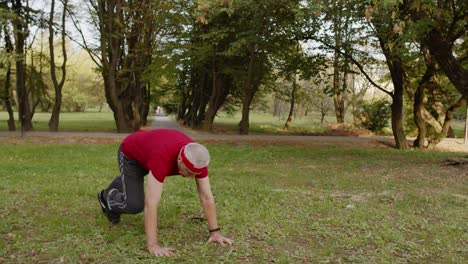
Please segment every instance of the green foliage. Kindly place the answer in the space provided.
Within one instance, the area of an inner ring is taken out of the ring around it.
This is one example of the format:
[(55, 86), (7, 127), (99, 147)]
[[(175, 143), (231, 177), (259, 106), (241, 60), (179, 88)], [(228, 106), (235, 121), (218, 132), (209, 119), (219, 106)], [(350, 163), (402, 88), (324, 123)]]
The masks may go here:
[(361, 122), (362, 126), (371, 131), (376, 132), (380, 132), (388, 125), (388, 121), (391, 115), (390, 103), (384, 99), (380, 99), (369, 103), (365, 103), (362, 107), (363, 107), (361, 114)]
[(26, 142), (11, 144), (1, 141), (0, 172), (2, 183), (0, 190), (0, 262), (5, 263), (227, 263), (425, 263), (466, 263), (466, 188), (462, 183), (466, 176), (462, 169), (440, 166), (444, 159), (462, 155), (450, 153), (341, 148), (329, 144), (297, 147), (285, 146), (246, 146), (208, 145), (213, 158), (210, 167), (211, 184), (216, 200), (219, 223), (223, 233), (236, 241), (234, 247), (222, 247), (207, 243), (207, 225), (198, 201), (194, 181), (178, 177), (170, 177), (166, 180), (158, 214), (159, 238), (162, 245), (176, 248), (178, 257), (160, 259), (149, 255), (146, 250), (143, 214), (124, 215), (119, 226), (111, 226), (102, 214), (96, 199), (97, 192), (108, 184), (118, 172), (115, 155), (118, 145), (49, 145)]

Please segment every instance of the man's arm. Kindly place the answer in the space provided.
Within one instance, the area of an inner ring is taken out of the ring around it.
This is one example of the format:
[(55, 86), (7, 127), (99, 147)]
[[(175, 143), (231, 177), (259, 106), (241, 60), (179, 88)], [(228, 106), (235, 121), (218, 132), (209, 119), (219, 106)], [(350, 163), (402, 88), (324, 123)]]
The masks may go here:
[[(200, 178), (196, 178), (197, 188), (201, 205), (204, 210), (205, 215), (207, 219), (208, 223), (209, 230), (212, 230), (218, 228), (215, 200), (211, 190), (209, 178), (210, 177)], [(208, 242), (214, 241), (224, 245), (224, 241), (225, 242), (232, 246), (233, 241), (230, 239), (225, 237), (218, 231), (211, 233), (210, 237)]]
[(145, 226), (147, 245), (150, 254), (157, 256), (171, 256), (175, 255), (174, 249), (170, 248), (161, 248), (158, 242), (157, 233), (157, 211), (163, 188), (163, 184), (155, 179), (151, 172), (149, 172), (148, 176), (146, 189), (145, 194), (145, 203), (144, 214)]

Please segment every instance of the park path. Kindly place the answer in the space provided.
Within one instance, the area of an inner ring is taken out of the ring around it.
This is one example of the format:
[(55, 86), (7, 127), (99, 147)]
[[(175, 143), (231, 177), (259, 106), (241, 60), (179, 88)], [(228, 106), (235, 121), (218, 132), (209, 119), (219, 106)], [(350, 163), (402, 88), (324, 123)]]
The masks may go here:
[[(182, 131), (187, 134), (196, 141), (204, 142), (209, 141), (219, 142), (238, 143), (244, 142), (250, 144), (270, 144), (274, 142), (285, 142), (295, 144), (299, 144), (311, 142), (317, 142), (335, 144), (374, 145), (379, 145), (394, 146), (394, 140), (392, 137), (372, 136), (367, 137), (349, 136), (301, 136), (279, 135), (237, 135), (215, 134), (197, 131), (182, 126), (174, 120), (163, 113), (155, 113), (155, 117), (151, 127), (152, 129), (163, 128), (176, 129)], [(124, 133), (102, 132), (58, 132), (36, 131), (24, 132), (23, 137), (53, 137), (57, 138), (64, 137), (106, 139), (122, 139), (129, 134)], [(462, 152), (468, 152), (468, 145), (463, 144), (463, 139), (457, 139), (447, 138), (437, 145), (439, 149), (444, 150)], [(0, 142), (7, 137), (22, 137), (21, 131), (0, 131)]]

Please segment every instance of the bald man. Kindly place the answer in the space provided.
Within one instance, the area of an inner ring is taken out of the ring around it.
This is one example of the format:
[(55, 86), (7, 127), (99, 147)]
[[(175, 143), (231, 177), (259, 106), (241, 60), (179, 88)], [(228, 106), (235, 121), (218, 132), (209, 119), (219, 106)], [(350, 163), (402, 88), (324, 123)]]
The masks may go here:
[[(171, 248), (164, 248), (159, 245), (157, 233), (157, 210), (166, 177), (178, 175), (195, 180), (201, 204), (207, 219), (210, 236), (208, 242), (226, 243), (231, 245), (233, 241), (221, 234), (217, 221), (215, 201), (211, 191), (208, 173), (208, 166), (210, 159), (209, 151), (203, 145), (196, 143), (181, 131), (166, 129), (156, 129), (158, 130), (139, 131), (128, 136), (124, 139), (118, 150), (118, 160), (120, 175), (115, 178), (107, 188), (98, 193), (98, 199), (103, 212), (111, 223), (119, 224), (121, 214), (136, 214), (144, 211), (145, 226), (147, 245), (149, 253), (156, 256), (175, 256), (175, 250)], [(146, 187), (144, 191), (144, 177), (147, 173), (149, 175)]]

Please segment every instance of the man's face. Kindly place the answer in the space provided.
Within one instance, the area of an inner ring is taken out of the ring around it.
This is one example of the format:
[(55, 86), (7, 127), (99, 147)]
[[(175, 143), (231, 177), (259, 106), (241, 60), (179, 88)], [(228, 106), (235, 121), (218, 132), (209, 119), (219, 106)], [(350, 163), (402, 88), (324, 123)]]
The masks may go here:
[(196, 174), (188, 170), (188, 169), (184, 164), (181, 158), (178, 158), (178, 166), (179, 174), (184, 177), (189, 178), (195, 179), (194, 178), (199, 174)]

